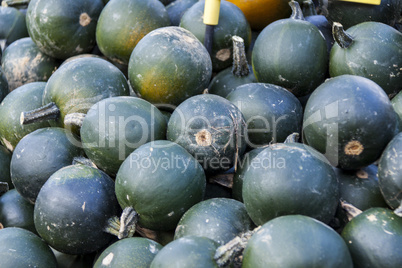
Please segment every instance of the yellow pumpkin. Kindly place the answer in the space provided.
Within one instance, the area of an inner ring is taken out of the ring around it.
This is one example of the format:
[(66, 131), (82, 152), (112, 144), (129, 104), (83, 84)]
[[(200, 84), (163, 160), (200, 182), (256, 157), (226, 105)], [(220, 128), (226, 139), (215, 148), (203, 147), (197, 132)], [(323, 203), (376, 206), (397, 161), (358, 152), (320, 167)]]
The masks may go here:
[(266, 26), (272, 22), (280, 19), (289, 17), (291, 13), (291, 9), (288, 3), (290, 0), (226, 0), (231, 2), (240, 8), (243, 12), (249, 22), (252, 29), (257, 31), (262, 29)]

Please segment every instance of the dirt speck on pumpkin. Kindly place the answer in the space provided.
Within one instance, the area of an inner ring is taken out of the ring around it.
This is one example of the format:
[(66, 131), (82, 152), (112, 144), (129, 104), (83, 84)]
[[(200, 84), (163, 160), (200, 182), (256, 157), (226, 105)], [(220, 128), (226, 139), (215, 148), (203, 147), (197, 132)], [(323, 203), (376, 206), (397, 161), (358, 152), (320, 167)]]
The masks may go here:
[(217, 52), (215, 56), (218, 60), (223, 61), (224, 61), (228, 60), (231, 56), (231, 54), (230, 49), (226, 48), (224, 49), (222, 49)]
[(359, 141), (353, 140), (352, 140), (345, 145), (344, 150), (345, 154), (348, 155), (352, 155), (356, 156), (361, 154), (363, 152), (364, 148), (364, 147)]
[(90, 16), (85, 12), (81, 14), (79, 20), (80, 25), (84, 27), (85, 27), (90, 24), (91, 20)]

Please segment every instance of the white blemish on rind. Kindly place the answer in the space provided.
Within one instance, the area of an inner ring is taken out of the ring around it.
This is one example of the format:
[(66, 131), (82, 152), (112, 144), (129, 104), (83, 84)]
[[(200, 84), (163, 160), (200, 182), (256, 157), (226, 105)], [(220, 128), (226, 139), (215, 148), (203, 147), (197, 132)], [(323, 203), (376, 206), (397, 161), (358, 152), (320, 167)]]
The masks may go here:
[(112, 261), (114, 257), (114, 254), (113, 253), (109, 253), (102, 261), (102, 265), (110, 265), (110, 264)]

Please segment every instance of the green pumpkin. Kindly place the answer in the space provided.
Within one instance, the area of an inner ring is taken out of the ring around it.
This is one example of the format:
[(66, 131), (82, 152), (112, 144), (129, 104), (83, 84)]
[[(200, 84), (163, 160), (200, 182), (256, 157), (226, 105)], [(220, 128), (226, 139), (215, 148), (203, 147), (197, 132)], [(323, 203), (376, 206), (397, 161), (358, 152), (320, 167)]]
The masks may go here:
[(402, 130), (402, 94), (400, 91), (395, 97), (391, 99), (391, 103), (394, 109), (398, 116), (399, 127), (398, 128), (400, 133)]
[[(8, 82), (5, 74), (1, 67), (0, 68), (0, 104), (1, 102), (9, 92)], [(0, 59), (1, 57), (1, 53), (0, 54)], [(1, 51), (1, 48), (0, 50)]]
[(107, 57), (113, 61), (127, 65), (132, 51), (136, 45), (145, 35), (153, 30), (161, 27), (170, 26), (170, 20), (163, 4), (156, 0), (116, 0), (107, 4), (103, 9), (99, 17), (96, 29), (96, 36), (97, 44), (101, 52)]
[(358, 169), (370, 165), (379, 158), (386, 145), (396, 135), (397, 121), (397, 116), (386, 93), (375, 82), (363, 77), (352, 75), (343, 75), (329, 79), (315, 90), (307, 101), (303, 122), (303, 132), (306, 143), (323, 153), (333, 165), (343, 169)]
[(226, 243), (238, 236), (252, 229), (254, 225), (251, 220), (246, 211), (244, 204), (236, 200), (227, 198), (212, 198), (198, 203), (189, 209), (182, 217), (176, 227), (174, 239), (177, 240), (188, 236), (206, 237), (211, 239), (221, 245)]
[(17, 9), (13, 7), (0, 6), (0, 38), (6, 42), (0, 45), (0, 50), (2, 50), (13, 42), (21, 38), (29, 36), (28, 35), (26, 23), (25, 16), (22, 12)]
[(215, 252), (219, 244), (211, 239), (205, 237), (189, 236), (187, 237), (183, 237), (173, 241), (163, 247), (150, 264), (150, 268), (175, 268), (179, 267), (206, 268), (219, 268), (214, 259)]
[(53, 248), (64, 253), (76, 255), (88, 254), (99, 250), (107, 245), (112, 241), (113, 236), (104, 231), (108, 221), (112, 217), (120, 213), (119, 207), (114, 192), (114, 182), (107, 174), (95, 168), (79, 164), (64, 167), (52, 174), (43, 186), (37, 197), (34, 210), (34, 221), (36, 229), (40, 236)]
[[(218, 72), (228, 67), (232, 64), (232, 55), (233, 51), (232, 36), (238, 36), (244, 39), (246, 49), (250, 45), (251, 39), (251, 28), (246, 18), (241, 10), (235, 4), (225, 1), (221, 1), (220, 5), (218, 25), (214, 26), (213, 33), (213, 39), (211, 55), (212, 63), (214, 72)], [(180, 26), (190, 31), (204, 44), (206, 26), (203, 22), (205, 3), (205, 1), (199, 1), (189, 8), (183, 15), (180, 22)]]
[(134, 268), (149, 267), (152, 261), (162, 248), (162, 245), (156, 242), (146, 238), (140, 237), (132, 237), (117, 241), (106, 248), (100, 255), (93, 266), (93, 268), (110, 267), (130, 267)]
[(39, 267), (56, 268), (57, 266), (56, 258), (47, 244), (39, 237), (35, 234), (27, 230), (16, 227), (10, 227), (8, 228), (0, 229), (0, 256), (2, 268), (29, 267)]
[(1, 62), (3, 71), (7, 79), (10, 91), (11, 91), (25, 84), (33, 82), (39, 82), (41, 81), (46, 82), (52, 74), (59, 66), (60, 62), (53, 58), (41, 52), (34, 43), (31, 38), (28, 37), (17, 40), (5, 49)]
[(207, 51), (200, 41), (190, 32), (186, 29), (174, 26), (158, 28), (149, 33), (141, 39), (132, 52), (128, 66), (128, 74), (131, 86), (136, 93), (144, 99), (154, 104), (164, 104), (172, 110), (179, 104), (189, 97), (202, 93), (210, 81), (212, 73), (212, 67), (211, 60)]
[(20, 87), (11, 92), (5, 97), (0, 106), (0, 136), (1, 142), (8, 150), (13, 151), (18, 142), (26, 135), (40, 128), (50, 127), (49, 121), (37, 122), (27, 125), (21, 125), (20, 121), (21, 113), (27, 110), (31, 110), (39, 108), (42, 106), (42, 98), (46, 84), (45, 82), (33, 82), (28, 84), (27, 84)]
[(352, 259), (347, 247), (341, 236), (328, 226), (319, 221), (309, 217), (300, 215), (289, 215), (276, 218), (264, 224), (249, 240), (243, 254), (243, 260), (242, 267), (247, 268), (282, 267), (345, 267), (353, 268)]
[(95, 45), (96, 40), (95, 36), (97, 21), (100, 14), (104, 6), (102, 0), (72, 0), (68, 1), (58, 0), (33, 0), (29, 2), (26, 18), (27, 26), (29, 35), (41, 51), (46, 54), (55, 58), (64, 59), (76, 55), (86, 53), (91, 51)]
[(173, 1), (167, 5), (166, 6), (166, 10), (170, 19), (172, 27), (173, 26), (179, 26), (182, 17), (185, 12), (192, 6), (199, 1), (197, 0), (176, 0), (174, 1)]
[(123, 209), (131, 206), (139, 215), (139, 219), (138, 224), (142, 227), (158, 231), (163, 230), (173, 230), (184, 213), (191, 207), (203, 199), (205, 192), (205, 187), (206, 181), (204, 172), (201, 166), (184, 148), (177, 144), (169, 141), (161, 140), (147, 143), (141, 146), (132, 152), (121, 165), (116, 177), (116, 195), (120, 205)]
[[(90, 108), (83, 121), (80, 131), (81, 140), (86, 154), (94, 163), (98, 167), (110, 175), (116, 174), (122, 162), (126, 159), (129, 154), (142, 145), (153, 140), (160, 140), (165, 139), (166, 133), (166, 120), (162, 114), (155, 106), (144, 100), (139, 98), (126, 96), (122, 96), (103, 99)], [(113, 126), (109, 122), (114, 122)]]
[(0, 182), (5, 182), (8, 184), (9, 188), (10, 189), (14, 188), (14, 187), (11, 180), (10, 167), (11, 157), (12, 155), (9, 150), (7, 150), (5, 146), (0, 145)]
[(328, 59), (326, 42), (322, 34), (316, 26), (311, 23), (306, 21), (300, 16), (301, 10), (297, 3), (292, 1), (294, 11), (294, 15), (288, 19), (284, 19), (278, 20), (268, 25), (258, 36), (255, 42), (252, 55), (252, 64), (254, 72), (258, 82), (265, 83), (269, 83), (284, 87), (298, 97), (307, 95), (323, 82), (326, 77), (328, 66)]
[(334, 35), (336, 42), (331, 50), (329, 62), (329, 74), (333, 77), (345, 74), (357, 75), (368, 78), (377, 83), (391, 98), (402, 89), (402, 76), (400, 66), (402, 66), (402, 34), (394, 28), (388, 25), (377, 22), (365, 22), (356, 25), (344, 31), (342, 25), (334, 24)]
[(354, 267), (399, 267), (402, 262), (402, 218), (397, 216), (390, 210), (386, 208), (372, 208), (367, 210), (355, 217), (346, 225), (341, 234), (347, 245), (352, 256)]

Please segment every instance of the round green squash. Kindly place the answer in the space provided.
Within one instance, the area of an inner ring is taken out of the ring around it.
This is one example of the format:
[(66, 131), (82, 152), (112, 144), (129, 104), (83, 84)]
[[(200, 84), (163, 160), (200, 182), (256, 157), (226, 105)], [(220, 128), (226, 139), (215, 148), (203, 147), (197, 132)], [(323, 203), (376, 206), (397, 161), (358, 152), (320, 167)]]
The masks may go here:
[(398, 20), (400, 18), (402, 5), (401, 1), (397, 0), (381, 0), (379, 5), (373, 5), (362, 3), (356, 3), (334, 0), (319, 0), (319, 2), (323, 15), (325, 15), (330, 22), (339, 22), (347, 29), (357, 24), (368, 21), (372, 21), (381, 22), (393, 26)]
[(31, 38), (27, 37), (26, 38), (22, 38), (14, 42), (5, 49), (1, 62), (2, 69), (7, 79), (10, 91), (11, 91), (25, 84), (32, 82), (39, 82), (41, 81), (46, 82), (52, 74), (58, 67), (61, 63), (59, 61), (41, 52), (34, 43)]
[[(246, 49), (250, 45), (251, 39), (251, 28), (246, 18), (241, 10), (235, 4), (225, 1), (221, 1), (220, 5), (218, 25), (215, 25), (213, 29), (212, 49), (211, 54), (212, 64), (214, 72), (218, 72), (232, 65), (232, 55), (233, 51), (232, 36), (238, 36), (244, 39)], [(206, 26), (203, 22), (205, 3), (205, 1), (199, 1), (189, 8), (183, 15), (180, 22), (180, 26), (190, 31), (204, 44)]]
[(162, 245), (152, 240), (146, 238), (140, 237), (132, 237), (117, 241), (102, 251), (100, 255), (93, 266), (93, 268), (110, 267), (129, 267), (136, 268), (149, 267), (149, 266), (154, 258), (160, 251), (162, 249)]
[(399, 92), (396, 96), (391, 99), (391, 103), (394, 109), (398, 116), (399, 127), (398, 128), (400, 133), (402, 130), (402, 92)]
[(384, 150), (382, 154), (378, 163), (378, 169), (379, 185), (382, 193), (387, 203), (391, 208), (395, 209), (399, 207), (402, 203), (402, 148), (402, 132), (401, 132), (393, 138)]
[[(7, 79), (5, 74), (1, 67), (0, 68), (0, 104), (1, 102), (9, 92), (9, 88)], [(0, 60), (2, 56), (0, 52)], [(1, 52), (1, 48), (0, 50)]]
[(81, 139), (84, 150), (89, 159), (93, 161), (96, 166), (111, 175), (115, 175), (121, 164), (128, 156), (132, 152), (137, 148), (142, 145), (153, 140), (160, 140), (165, 139), (166, 133), (166, 119), (162, 114), (155, 106), (144, 100), (136, 97), (124, 96), (103, 99), (90, 108), (83, 121), (80, 132)]
[(14, 187), (11, 180), (10, 168), (11, 156), (12, 156), (11, 152), (4, 147), (5, 146), (0, 145), (0, 182), (4, 182), (8, 183), (9, 189), (15, 188)]
[(21, 125), (20, 120), (20, 116), (23, 111), (36, 109), (42, 107), (42, 98), (46, 84), (46, 82), (32, 82), (15, 89), (6, 96), (0, 105), (0, 137), (1, 143), (5, 145), (9, 151), (13, 151), (18, 142), (26, 135), (38, 129), (50, 126), (49, 121), (37, 122), (27, 125)]
[(13, 42), (21, 38), (28, 36), (27, 28), (25, 19), (25, 15), (17, 9), (12, 7), (0, 6), (0, 39), (5, 41), (4, 45), (0, 45), (0, 50), (2, 50)]
[(25, 229), (30, 231), (36, 234), (36, 230), (34, 224), (34, 205), (29, 202), (18, 193), (16, 189), (12, 189), (5, 193), (4, 195), (0, 196), (0, 223), (4, 228), (9, 227), (17, 227)]
[(379, 22), (366, 22), (355, 25), (344, 32), (342, 25), (338, 24), (334, 24), (334, 35), (336, 42), (331, 50), (329, 62), (329, 74), (333, 77), (345, 74), (357, 75), (368, 78), (377, 83), (391, 98), (400, 91), (402, 90), (402, 76), (401, 72), (402, 60), (402, 33), (390, 26)]
[(132, 152), (121, 165), (116, 177), (116, 195), (120, 205), (123, 209), (127, 207), (131, 207), (139, 214), (139, 219), (138, 224), (142, 227), (154, 230), (173, 230), (184, 213), (191, 207), (203, 199), (205, 192), (205, 187), (206, 181), (204, 172), (201, 166), (184, 148), (177, 144), (170, 141), (160, 140), (147, 143), (141, 146)]
[(257, 225), (261, 225), (274, 218), (280, 216), (292, 214), (299, 214), (315, 218), (325, 223), (329, 223), (335, 214), (339, 198), (338, 182), (335, 174), (331, 166), (323, 155), (307, 145), (296, 143), (277, 143), (267, 147), (251, 160), (248, 168), (244, 173), (242, 194), (244, 203), (248, 213), (253, 221)]
[[(286, 88), (297, 97), (307, 95), (323, 82), (326, 77), (328, 65), (328, 55), (326, 42), (322, 34), (316, 26), (311, 23), (304, 20), (301, 16), (297, 16), (296, 6), (294, 12), (295, 16), (285, 19), (278, 20), (268, 25), (258, 36), (255, 42), (252, 55), (252, 64), (254, 72), (258, 82), (274, 84)], [(297, 6), (297, 2), (289, 2)]]
[(174, 26), (158, 28), (149, 33), (140, 40), (132, 52), (128, 66), (128, 74), (131, 86), (138, 95), (148, 101), (154, 104), (168, 104), (172, 110), (179, 104), (188, 98), (194, 95), (199, 94), (207, 87), (210, 81), (212, 73), (212, 66), (210, 57), (207, 51), (201, 42), (190, 32), (186, 29)]
[(100, 15), (96, 28), (96, 39), (98, 47), (103, 54), (110, 59), (121, 64), (128, 64), (132, 51), (139, 41), (147, 34), (153, 30), (161, 27), (170, 26), (170, 20), (166, 10), (163, 4), (157, 0), (115, 0), (108, 3), (103, 9)]
[[(374, 207), (388, 207), (380, 190), (378, 177), (377, 175), (378, 169), (376, 165), (370, 165), (358, 170), (350, 170), (334, 169), (339, 182), (339, 188), (340, 200), (345, 201), (362, 211)], [(339, 206), (337, 210), (336, 216), (340, 228), (344, 227), (348, 220), (345, 210)]]
[(309, 98), (305, 109), (303, 123), (303, 132), (306, 143), (323, 153), (333, 165), (343, 169), (358, 169), (370, 165), (379, 158), (385, 147), (395, 134), (397, 126), (397, 116), (386, 93), (375, 82), (363, 77), (352, 75), (343, 75), (329, 79), (315, 90)]
[(219, 244), (216, 242), (206, 237), (189, 236), (187, 237), (183, 237), (173, 241), (163, 247), (155, 257), (151, 263), (150, 268), (177, 268), (181, 267), (184, 268), (188, 267), (197, 268), (219, 268), (214, 259), (215, 252)]
[(236, 106), (226, 99), (217, 95), (209, 94), (202, 94), (190, 98), (181, 103), (174, 111), (168, 123), (167, 136), (168, 140), (175, 142), (182, 146), (199, 161), (207, 173), (215, 173), (227, 170), (234, 166), (237, 160), (244, 152), (246, 147), (245, 136), (245, 121), (241, 112)]
[(57, 266), (56, 258), (47, 244), (39, 237), (35, 234), (27, 230), (16, 227), (10, 227), (8, 228), (0, 229), (0, 256), (2, 268), (27, 267), (31, 267), (56, 268)]
[(57, 127), (50, 127), (36, 130), (22, 138), (15, 148), (11, 160), (10, 169), (12, 182), (19, 193), (30, 202), (34, 203), (41, 188), (52, 174), (61, 168), (72, 164), (74, 158), (83, 155), (82, 149), (75, 144), (76, 137), (65, 129)]
[(303, 113), (303, 109), (299, 100), (291, 93), (284, 88), (272, 84), (262, 83), (249, 83), (238, 87), (226, 97), (230, 101), (237, 106), (244, 116), (247, 128), (246, 142), (249, 147), (254, 148), (269, 144), (273, 142), (284, 142), (289, 135), (295, 132), (300, 133), (302, 125)]
[(55, 58), (64, 59), (76, 55), (86, 53), (91, 51), (95, 45), (96, 41), (95, 37), (97, 21), (100, 14), (104, 6), (102, 0), (72, 0), (68, 1), (60, 0), (33, 0), (29, 3), (26, 17), (27, 27), (29, 35), (41, 51), (46, 54)]
[(36, 229), (40, 236), (53, 248), (64, 253), (78, 255), (92, 253), (102, 248), (112, 241), (113, 236), (104, 231), (108, 221), (112, 217), (118, 215), (120, 211), (118, 203), (114, 194), (114, 182), (107, 174), (95, 168), (79, 164), (77, 165), (71, 165), (60, 169), (51, 175), (44, 185), (39, 193), (35, 203), (34, 214), (34, 221)]
[(288, 215), (276, 218), (264, 224), (249, 240), (243, 254), (243, 262), (242, 267), (247, 268), (282, 267), (349, 267), (353, 267), (352, 259), (347, 247), (341, 236), (328, 226), (319, 221), (309, 217), (300, 215)]
[(64, 64), (54, 72), (47, 82), (43, 96), (43, 104), (45, 108), (41, 111), (30, 111), (26, 108), (23, 123), (26, 124), (25, 120), (32, 117), (47, 120), (47, 115), (50, 115), (57, 120), (50, 121), (51, 126), (65, 127), (64, 119), (67, 114), (74, 113), (86, 113), (94, 104), (103, 99), (116, 96), (129, 96), (129, 88), (128, 83), (123, 73), (111, 63), (103, 59), (95, 57), (81, 57)]
[(354, 267), (399, 267), (402, 262), (402, 218), (397, 216), (390, 210), (386, 208), (372, 208), (365, 211), (354, 218), (346, 225), (341, 234), (347, 245), (352, 256)]
[(167, 5), (166, 6), (166, 10), (170, 19), (172, 27), (173, 26), (179, 26), (182, 17), (185, 12), (192, 6), (199, 1), (197, 0), (176, 0), (174, 1), (173, 1)]
[(176, 240), (185, 237), (193, 236), (210, 238), (221, 245), (227, 243), (234, 238), (252, 229), (254, 225), (251, 220), (246, 211), (244, 204), (236, 200), (227, 198), (214, 198), (205, 200), (191, 207), (182, 217), (176, 227), (174, 239)]

